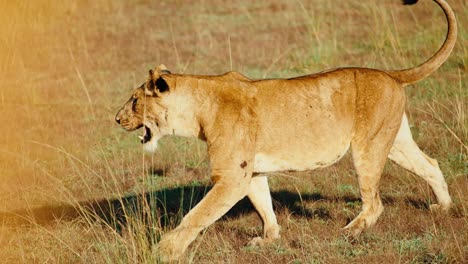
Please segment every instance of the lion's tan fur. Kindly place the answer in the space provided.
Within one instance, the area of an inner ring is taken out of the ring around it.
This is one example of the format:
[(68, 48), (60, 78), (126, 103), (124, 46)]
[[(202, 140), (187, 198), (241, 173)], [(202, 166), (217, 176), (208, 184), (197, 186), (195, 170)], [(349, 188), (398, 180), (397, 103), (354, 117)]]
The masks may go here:
[(278, 238), (280, 229), (273, 211), (266, 173), (276, 171), (309, 170), (330, 165), (336, 162), (350, 149), (358, 177), (363, 206), (362, 212), (345, 227), (356, 235), (376, 222), (383, 209), (379, 194), (380, 177), (387, 157), (425, 179), (432, 187), (440, 204), (431, 206), (447, 209), (451, 203), (446, 183), (436, 161), (426, 156), (413, 141), (405, 113), (405, 94), (403, 86), (427, 75), (438, 67), (448, 56), (456, 38), (456, 27), (451, 24), (454, 20), (453, 12), (443, 0), (435, 0), (447, 14), (450, 26), (447, 40), (439, 52), (425, 64), (418, 66), (417, 70), (391, 71), (357, 68), (345, 68), (289, 79), (251, 80), (236, 72), (231, 72), (218, 76), (202, 76), (170, 74), (164, 66), (158, 66), (150, 75), (147, 82), (135, 91), (132, 97), (117, 114), (116, 120), (127, 130), (133, 130), (145, 125), (151, 132), (151, 139), (145, 145), (154, 150), (160, 137), (173, 134), (190, 137), (197, 137), (207, 142), (213, 188), (201, 202), (186, 215), (178, 227), (164, 236), (158, 247), (159, 253), (164, 260), (177, 259), (202, 230), (222, 216), (239, 200), (248, 195), (264, 222), (264, 235), (251, 240), (250, 245), (260, 245)]

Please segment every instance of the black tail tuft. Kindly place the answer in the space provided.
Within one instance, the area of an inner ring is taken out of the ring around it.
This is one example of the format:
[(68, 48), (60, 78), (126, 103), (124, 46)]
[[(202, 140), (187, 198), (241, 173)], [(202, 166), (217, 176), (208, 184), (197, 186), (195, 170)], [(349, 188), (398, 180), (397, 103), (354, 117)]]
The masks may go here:
[(406, 5), (412, 5), (417, 3), (419, 1), (417, 0), (402, 0), (403, 4)]

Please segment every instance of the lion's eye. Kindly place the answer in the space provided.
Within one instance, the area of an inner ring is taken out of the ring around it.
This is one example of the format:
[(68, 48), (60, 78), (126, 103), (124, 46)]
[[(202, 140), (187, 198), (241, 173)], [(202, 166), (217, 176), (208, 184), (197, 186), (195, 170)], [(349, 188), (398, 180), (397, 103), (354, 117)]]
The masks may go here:
[(134, 111), (137, 103), (137, 98), (136, 98), (134, 99), (133, 99), (132, 104), (132, 108)]

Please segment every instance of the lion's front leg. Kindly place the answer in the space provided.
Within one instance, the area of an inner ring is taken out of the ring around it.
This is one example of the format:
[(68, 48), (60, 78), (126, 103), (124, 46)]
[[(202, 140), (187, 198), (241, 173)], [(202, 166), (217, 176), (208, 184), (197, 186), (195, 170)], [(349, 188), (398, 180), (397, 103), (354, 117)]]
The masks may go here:
[(215, 185), (210, 191), (184, 218), (178, 227), (164, 236), (158, 246), (160, 258), (164, 261), (175, 260), (179, 258), (202, 229), (207, 227), (222, 216), (240, 200), (247, 195), (252, 177), (254, 156), (255, 156), (256, 122), (254, 113), (250, 106), (247, 102), (239, 106), (235, 101), (230, 101), (217, 111), (214, 124), (204, 126), (203, 130), (206, 138), (211, 167), (211, 176)]
[(157, 247), (157, 252), (162, 261), (173, 261), (178, 259), (201, 231), (221, 217), (241, 199), (246, 196), (249, 184), (250, 178), (243, 175), (237, 179), (230, 179), (233, 181), (220, 181), (215, 184), (213, 188), (183, 219), (179, 226), (170, 232), (164, 235)]
[(272, 202), (269, 188), (267, 176), (257, 176), (252, 178), (249, 188), (248, 196), (261, 218), (263, 223), (263, 237), (256, 237), (249, 241), (248, 246), (261, 247), (266, 244), (270, 243), (280, 238), (279, 231), (280, 231), (280, 227), (277, 222), (275, 214), (273, 210)]

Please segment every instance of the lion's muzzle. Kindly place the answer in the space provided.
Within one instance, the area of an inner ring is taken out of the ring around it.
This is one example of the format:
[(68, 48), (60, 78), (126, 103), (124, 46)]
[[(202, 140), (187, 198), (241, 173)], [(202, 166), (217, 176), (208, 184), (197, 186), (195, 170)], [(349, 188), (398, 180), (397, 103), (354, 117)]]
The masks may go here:
[(115, 120), (120, 126), (121, 122), (121, 116), (120, 118), (122, 110), (119, 110), (115, 117)]

